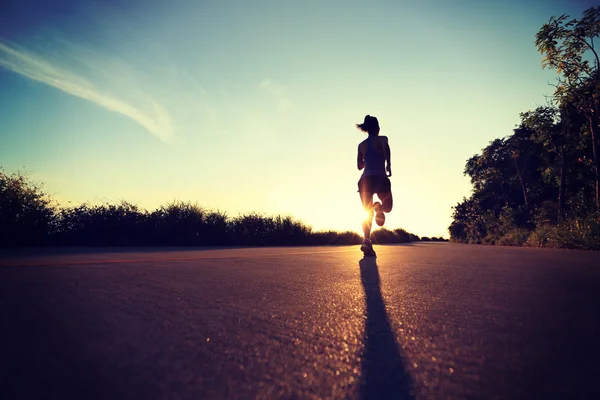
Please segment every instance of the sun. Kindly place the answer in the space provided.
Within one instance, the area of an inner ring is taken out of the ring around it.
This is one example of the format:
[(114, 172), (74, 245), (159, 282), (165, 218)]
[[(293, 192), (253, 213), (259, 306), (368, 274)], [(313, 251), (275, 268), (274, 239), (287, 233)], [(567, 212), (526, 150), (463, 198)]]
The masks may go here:
[[(312, 192), (308, 190), (298, 189), (298, 186), (281, 186), (273, 187), (265, 194), (264, 209), (259, 211), (269, 214), (277, 214), (289, 216), (311, 227), (316, 231), (337, 231), (341, 232), (348, 231), (355, 232), (362, 236), (362, 223), (368, 214), (364, 209), (358, 192), (346, 183), (342, 185), (334, 181), (331, 186), (318, 192)], [(403, 227), (395, 224), (407, 216), (402, 214), (403, 210), (396, 207), (392, 212), (386, 215), (386, 222), (383, 227), (379, 227), (373, 221), (372, 231), (384, 228), (392, 230)], [(375, 202), (379, 200), (375, 195), (374, 197)]]

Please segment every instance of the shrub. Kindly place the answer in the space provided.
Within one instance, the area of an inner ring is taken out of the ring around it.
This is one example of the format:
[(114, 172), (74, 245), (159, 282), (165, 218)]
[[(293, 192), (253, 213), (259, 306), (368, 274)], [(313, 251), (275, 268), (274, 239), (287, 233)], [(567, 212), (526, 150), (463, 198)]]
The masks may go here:
[(409, 234), (409, 240), (410, 242), (417, 241), (421, 241), (421, 238), (418, 236), (413, 234)]
[(85, 203), (75, 207), (62, 209), (57, 214), (56, 228), (52, 235), (52, 242), (57, 243), (75, 245), (139, 245), (145, 242), (144, 237), (147, 232), (146, 227), (146, 222), (148, 218), (147, 212), (130, 203), (124, 201), (118, 204), (89, 205)]
[(441, 237), (432, 237), (431, 239), (432, 241), (443, 242), (447, 242), (448, 240), (440, 236)]
[(567, 248), (600, 250), (600, 212), (596, 211), (583, 217), (575, 218), (571, 218), (559, 224), (555, 231), (556, 241), (559, 247)]
[(353, 245), (362, 243), (362, 237), (355, 232), (351, 231), (340, 232), (332, 231), (320, 231), (311, 233), (306, 243), (312, 245)]
[[(268, 216), (257, 213), (250, 213), (229, 219), (225, 213), (205, 209), (196, 203), (176, 201), (163, 205), (151, 212), (141, 209), (137, 205), (124, 201), (114, 204), (94, 204), (84, 203), (77, 206), (61, 208), (52, 205), (52, 200), (33, 182), (22, 174), (8, 175), (0, 168), (0, 246), (49, 244), (60, 245), (110, 245), (114, 246), (129, 245), (193, 245), (197, 246), (216, 245), (316, 245), (330, 244), (341, 245), (359, 244), (363, 241), (360, 235), (351, 231), (341, 232), (331, 231), (313, 232), (311, 227), (290, 216)], [(393, 230), (381, 229), (372, 233), (376, 243), (399, 243), (420, 240), (419, 237), (400, 229)]]
[(396, 229), (393, 231), (396, 235), (398, 239), (402, 242), (410, 242), (411, 240), (411, 236), (406, 230), (399, 228), (400, 229)]
[(207, 228), (205, 222), (205, 217), (206, 211), (196, 203), (177, 201), (166, 204), (155, 210), (149, 215), (148, 228), (150, 229), (148, 233), (148, 239), (155, 244), (176, 245), (198, 245), (204, 243), (210, 236), (210, 232)]
[(524, 245), (527, 241), (530, 233), (527, 229), (512, 229), (498, 240), (497, 244), (505, 246), (520, 246)]
[(289, 216), (284, 216), (278, 215), (273, 217), (255, 213), (244, 214), (239, 216), (229, 222), (229, 230), (232, 243), (247, 245), (282, 245), (305, 244), (311, 233), (311, 228)]
[(525, 245), (532, 247), (558, 247), (556, 240), (556, 232), (555, 234), (556, 227), (546, 224), (538, 226), (535, 230), (533, 230), (530, 234), (525, 243)]
[(403, 229), (396, 229), (392, 231), (385, 228), (381, 228), (372, 232), (371, 237), (373, 243), (378, 244), (385, 244), (404, 243), (412, 241), (411, 236), (418, 239), (415, 235), (411, 235)]
[(36, 245), (45, 243), (50, 232), (54, 229), (55, 217), (55, 211), (48, 196), (42, 191), (40, 186), (22, 173), (7, 174), (4, 170), (0, 168), (0, 246), (27, 245)]
[(487, 234), (480, 242), (481, 244), (490, 245), (495, 245), (496, 243), (496, 239), (493, 235)]

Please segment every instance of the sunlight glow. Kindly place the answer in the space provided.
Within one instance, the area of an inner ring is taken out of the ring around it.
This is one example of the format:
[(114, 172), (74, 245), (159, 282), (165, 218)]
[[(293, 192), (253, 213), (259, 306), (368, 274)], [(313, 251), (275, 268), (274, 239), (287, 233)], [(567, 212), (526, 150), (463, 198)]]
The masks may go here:
[(366, 136), (354, 127), (368, 114), (376, 116), (391, 146), (393, 209), (386, 217), (385, 229), (401, 229), (420, 236), (447, 236), (454, 206), (471, 193), (472, 183), (463, 174), (465, 162), (495, 138), (510, 136), (521, 112), (546, 102), (557, 72), (541, 68), (541, 57), (534, 44), (535, 33), (553, 15), (580, 15), (581, 3), (566, 0), (522, 2), (377, 1), (350, 5), (345, 1), (312, 2), (291, 8), (278, 1), (260, 1), (232, 6), (226, 2), (169, 2), (150, 0), (143, 2), (65, 2), (59, 13), (52, 2), (19, 2), (0, 13), (0, 90), (0, 166), (10, 172), (25, 168), (38, 177), (49, 194), (70, 203), (127, 201), (152, 210), (175, 199), (222, 211), (233, 217), (244, 212), (291, 216), (318, 230), (348, 230), (360, 233), (365, 214), (357, 190), (357, 146)]

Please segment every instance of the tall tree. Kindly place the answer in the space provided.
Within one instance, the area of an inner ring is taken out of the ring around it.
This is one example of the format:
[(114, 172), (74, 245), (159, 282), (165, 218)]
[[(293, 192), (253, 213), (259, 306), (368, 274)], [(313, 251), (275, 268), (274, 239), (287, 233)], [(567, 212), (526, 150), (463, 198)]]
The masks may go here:
[(539, 183), (540, 177), (539, 170), (544, 150), (541, 144), (534, 139), (535, 134), (532, 130), (522, 124), (513, 130), (513, 134), (505, 139), (505, 143), (510, 152), (515, 172), (523, 194), (523, 202), (525, 209), (529, 211), (532, 201), (535, 203), (540, 192)]
[(585, 116), (588, 122), (588, 128), (592, 143), (593, 165), (595, 180), (595, 207), (600, 209), (599, 153), (597, 149), (598, 145), (600, 100), (600, 58), (593, 40), (600, 35), (600, 5), (586, 10), (581, 19), (572, 19), (567, 15), (551, 18), (548, 23), (543, 25), (537, 34), (535, 43), (540, 53), (545, 54), (541, 66), (556, 69), (561, 76), (556, 86), (555, 97), (559, 104), (563, 106), (570, 104), (575, 105)]
[(556, 178), (558, 188), (557, 215), (557, 220), (560, 220), (564, 215), (565, 195), (566, 161), (566, 148), (569, 141), (569, 131), (561, 121), (560, 116), (565, 113), (560, 113), (558, 109), (550, 106), (541, 106), (532, 111), (528, 111), (520, 114), (521, 120), (521, 129), (526, 128), (531, 132), (531, 138), (536, 142), (542, 145), (545, 151), (554, 155), (553, 159), (547, 167), (551, 176)]
[(481, 155), (475, 155), (468, 160), (465, 167), (464, 174), (469, 176), (474, 187), (474, 193), (480, 200), (486, 209), (493, 209), (498, 212), (505, 206), (511, 204), (512, 186), (512, 162), (511, 155), (507, 147), (504, 139), (494, 139), (487, 147), (483, 149)]

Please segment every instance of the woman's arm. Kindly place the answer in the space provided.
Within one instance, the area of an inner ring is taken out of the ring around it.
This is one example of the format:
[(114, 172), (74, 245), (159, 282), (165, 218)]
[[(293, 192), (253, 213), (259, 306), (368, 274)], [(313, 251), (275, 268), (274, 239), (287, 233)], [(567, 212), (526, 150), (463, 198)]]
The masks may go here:
[(364, 168), (364, 156), (361, 150), (361, 146), (359, 144), (358, 148), (357, 161), (357, 167), (360, 171), (361, 170)]
[(383, 146), (384, 154), (386, 165), (387, 176), (390, 177), (392, 176), (391, 165), (391, 150), (389, 144), (388, 138), (385, 136), (382, 137), (383, 141)]

